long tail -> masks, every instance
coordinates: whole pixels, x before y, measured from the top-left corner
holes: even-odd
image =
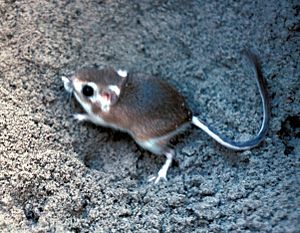
[[[248,50],[242,51],[247,57],[253,66],[255,70],[256,76],[256,80],[259,90],[262,101],[263,107],[263,120],[259,131],[257,135],[253,138],[248,141],[240,142],[233,141],[221,135],[216,131],[202,122],[195,116],[192,119],[192,123],[204,131],[210,136],[218,142],[224,146],[230,149],[235,150],[246,150],[252,148],[256,146],[264,139],[269,127],[269,124],[271,109],[270,101],[266,83],[263,76],[258,57],[255,54]]]

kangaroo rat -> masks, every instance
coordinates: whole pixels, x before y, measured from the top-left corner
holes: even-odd
[[[191,124],[193,124],[203,130],[219,143],[228,148],[234,150],[245,150],[257,146],[264,138],[268,129],[270,114],[270,103],[266,86],[257,56],[248,50],[244,52],[253,66],[256,74],[256,80],[262,101],[263,109],[263,120],[259,132],[254,138],[244,142],[236,142],[226,138],[205,124],[197,117],[192,115],[191,111],[188,107],[183,96],[168,83],[160,79],[148,75],[140,74],[129,74],[125,71],[108,68],[100,70],[93,68],[87,68],[79,70],[72,78],[62,77],[65,89],[70,93],[74,93],[77,100],[85,110],[87,114],[75,114],[74,117],[79,121],[90,121],[98,125],[109,127],[126,132],[131,135],[138,145],[151,152],[159,155],[163,154],[167,158],[164,164],[156,176],[151,179],[156,183],[162,178],[166,180],[167,171],[171,164],[174,152],[169,146],[169,140]]]

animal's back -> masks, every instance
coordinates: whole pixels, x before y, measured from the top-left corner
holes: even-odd
[[[188,108],[182,95],[175,90],[172,86],[161,80],[155,77],[141,74],[137,74],[133,76],[129,76],[126,84],[123,89],[121,96],[117,104],[111,108],[111,113],[117,117],[116,114],[119,114],[120,120],[131,130],[134,135],[143,135],[143,137],[155,137],[164,135],[169,133],[181,125],[190,121],[192,116],[191,112]]]

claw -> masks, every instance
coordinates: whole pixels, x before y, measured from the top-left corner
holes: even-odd
[[[149,182],[153,182],[151,181],[155,180],[154,183],[155,184],[156,184],[162,179],[166,181],[167,181],[167,176],[166,178],[168,169],[169,168],[172,162],[173,155],[172,152],[167,152],[169,153],[165,153],[165,155],[167,158],[166,162],[165,163],[159,171],[157,176],[153,176],[148,179]]]
[[[156,179],[155,180],[154,184],[156,184],[162,179],[166,181],[167,181],[166,174],[164,175],[158,175]]]
[[[152,182],[152,181],[157,179],[157,177],[153,175],[154,176],[151,176],[148,180],[148,182]]]
[[[167,181],[166,174],[164,175],[160,175],[154,176],[154,175],[149,178],[148,181],[149,182],[153,182],[154,180],[154,184],[156,184],[162,179],[166,181]]]

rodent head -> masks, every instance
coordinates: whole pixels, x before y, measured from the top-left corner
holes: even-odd
[[[122,88],[126,81],[127,75],[126,71],[119,70],[117,71],[111,68],[101,69],[103,70],[98,70],[94,68],[85,68],[80,70],[73,76],[69,79],[65,77],[62,77],[64,84],[65,89],[69,92],[74,93],[75,97],[83,107],[86,110],[91,108],[91,105],[95,105],[104,112],[109,112],[110,106],[115,104],[118,100],[121,93]]]

